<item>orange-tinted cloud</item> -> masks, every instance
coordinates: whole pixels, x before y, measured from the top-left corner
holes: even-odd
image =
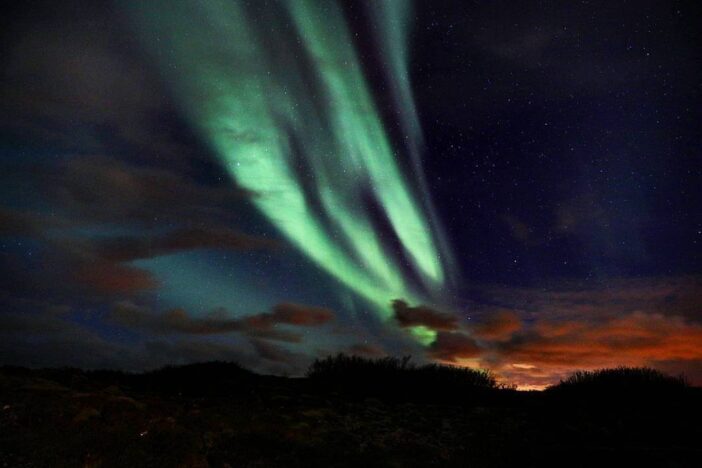
[[[510,342],[485,352],[485,356],[491,356],[492,364],[506,379],[523,386],[541,386],[554,383],[576,369],[592,369],[621,366],[647,366],[660,367],[657,363],[668,363],[668,367],[685,368],[684,361],[692,367],[702,362],[702,324],[690,321],[680,316],[669,316],[653,313],[634,312],[623,316],[590,322],[576,319],[566,322],[538,321],[526,332]],[[702,383],[702,376],[691,375],[691,379],[698,384]]]
[[[387,354],[381,347],[375,345],[362,343],[364,344],[355,344],[350,346],[347,351],[349,355],[355,355],[369,357],[381,357]]]
[[[702,324],[688,322],[681,317],[636,312],[624,316],[596,322],[576,321],[557,323],[546,321],[537,322],[531,329],[530,333],[503,347],[500,351],[504,358],[541,366],[548,365],[566,365],[587,368],[618,365],[642,365],[656,361],[675,360],[702,360]]]
[[[429,347],[427,352],[430,357],[437,360],[445,362],[457,362],[462,359],[469,359],[479,357],[483,351],[478,345],[473,338],[466,334],[458,332],[442,332],[437,333],[436,339]]]
[[[329,309],[292,303],[280,303],[273,307],[273,311],[269,313],[263,313],[248,317],[244,320],[249,326],[257,328],[266,328],[278,324],[284,324],[300,326],[320,326],[332,320],[335,314]]]
[[[421,305],[414,307],[409,306],[405,301],[399,299],[392,302],[392,307],[394,312],[395,320],[403,327],[424,326],[436,330],[456,330],[458,327],[458,321],[456,316],[451,314],[440,312],[426,306]]]
[[[273,312],[257,314],[242,318],[232,318],[223,310],[215,311],[203,317],[196,317],[179,308],[156,314],[148,308],[139,306],[130,302],[124,301],[115,305],[110,314],[110,319],[114,322],[126,327],[137,329],[144,329],[158,333],[175,333],[195,335],[209,335],[239,332],[253,338],[262,338],[290,342],[301,342],[302,336],[298,333],[277,327],[277,325],[288,325],[300,327],[315,327],[323,325],[333,319],[334,313],[327,309],[296,304],[280,304],[274,307]]]
[[[493,369],[504,382],[516,384],[523,388],[540,388],[557,382],[576,370],[621,366],[649,366],[665,370],[684,371],[693,383],[702,384],[702,310],[699,306],[702,293],[700,277],[620,279],[598,286],[561,285],[549,290],[496,288],[485,288],[481,294],[491,303],[503,304],[503,308],[483,307],[480,318],[463,327],[457,334],[440,334],[427,351],[429,357],[447,362],[458,362],[468,359],[471,364]]]
[[[98,261],[94,263],[84,263],[76,267],[74,278],[76,282],[87,287],[92,291],[101,294],[113,294],[132,293],[152,289],[157,287],[158,283],[149,272],[142,269],[131,266],[115,263]]]
[[[502,340],[510,338],[516,332],[522,328],[522,322],[516,313],[512,311],[503,309],[495,311],[488,315],[481,321],[473,324],[470,329],[474,337],[484,340]]]

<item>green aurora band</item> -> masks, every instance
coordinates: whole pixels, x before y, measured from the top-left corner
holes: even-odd
[[[254,193],[253,203],[284,236],[320,267],[373,305],[383,319],[390,315],[389,302],[397,297],[416,302],[436,299],[446,282],[448,254],[442,254],[439,230],[427,200],[418,200],[412,195],[367,84],[340,6],[331,1],[295,0],[274,2],[153,0],[133,3],[128,10],[149,50],[153,52],[187,118],[213,150],[239,186]],[[394,102],[402,108],[400,123],[407,135],[418,185],[424,188],[417,146],[421,136],[409,84],[407,65],[408,2],[388,0],[374,3],[381,52],[385,55]],[[411,286],[398,261],[381,237],[365,204],[369,191],[387,219],[422,285]],[[433,341],[434,333],[420,327],[413,331],[422,343]]]

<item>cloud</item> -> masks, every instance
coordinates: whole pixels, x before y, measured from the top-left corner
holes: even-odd
[[[510,310],[499,309],[491,311],[482,321],[473,324],[470,328],[472,336],[485,340],[501,340],[508,339],[516,332],[521,329],[522,325],[521,320],[517,314]]]
[[[277,363],[282,363],[292,365],[298,360],[300,354],[291,352],[290,350],[263,340],[257,339],[252,339],[251,343],[259,356],[264,359]]]
[[[154,257],[184,251],[204,248],[246,251],[260,249],[274,249],[278,244],[267,239],[248,235],[234,230],[221,228],[192,228],[190,229],[178,229],[162,235],[154,236],[145,235],[137,237],[113,237],[96,243],[96,250],[99,256],[108,260],[121,262]]]
[[[483,350],[479,347],[475,340],[467,334],[458,332],[439,332],[435,340],[428,348],[427,353],[431,358],[441,361],[454,363],[458,362],[462,359],[470,359],[480,357]]]
[[[66,221],[55,216],[46,216],[35,212],[18,210],[0,206],[0,236],[36,237],[41,235],[44,230],[67,225]]]
[[[423,325],[438,330],[436,340],[423,350],[426,358],[454,364],[493,369],[503,381],[525,388],[540,388],[557,382],[576,370],[621,366],[649,366],[664,370],[686,369],[689,379],[702,385],[702,310],[699,306],[702,296],[702,278],[697,276],[674,277],[632,278],[611,278],[602,283],[558,282],[547,288],[513,288],[501,286],[474,286],[472,294],[476,299],[469,305],[471,321],[459,322],[456,316],[448,316],[424,307],[412,308],[402,301],[396,301],[393,305],[398,323],[404,327]]]
[[[88,288],[92,292],[104,295],[127,294],[154,289],[158,286],[158,283],[151,273],[143,269],[131,266],[108,262],[100,261],[96,262],[86,262],[76,267],[74,271],[74,280]]]
[[[76,157],[60,162],[55,166],[40,172],[40,185],[47,196],[63,209],[84,221],[100,222],[139,223],[147,225],[162,225],[167,222],[182,223],[185,219],[190,223],[204,223],[209,226],[232,222],[243,202],[251,198],[252,194],[237,188],[228,177],[225,184],[206,184],[198,182],[172,167],[161,167],[142,164],[138,165],[111,157],[95,155],[88,157]]]
[[[117,296],[129,296],[154,289],[160,284],[148,271],[129,265],[105,261],[95,256],[88,245],[82,251],[80,242],[72,246],[60,245],[40,239],[28,239],[20,242],[24,251],[12,252],[0,256],[0,274],[5,280],[4,286],[15,298],[43,298],[72,303],[84,303],[107,299]]]
[[[370,344],[362,343],[352,345],[347,348],[347,353],[351,355],[355,355],[369,357],[382,357],[388,354],[379,346]]]
[[[501,334],[482,335],[479,341],[466,333],[455,332],[451,333],[441,332],[426,351],[430,358],[451,363],[461,363],[468,360],[471,366],[487,367],[497,372],[503,380],[527,388],[538,388],[555,383],[577,369],[592,369],[621,366],[649,366],[665,369],[686,369],[693,382],[702,383],[702,373],[690,374],[690,369],[702,369],[702,324],[691,322],[682,317],[636,312],[619,317],[615,316],[605,320],[590,321],[573,319],[566,321],[543,319],[511,332],[509,336]]]
[[[650,366],[664,369],[699,369],[702,362],[702,325],[690,322],[680,317],[665,316],[658,314],[634,313],[593,323],[585,321],[556,322],[545,320],[537,322],[525,333],[517,336],[510,342],[497,348],[490,360],[492,367],[500,372],[504,378],[523,386],[542,386],[555,383],[576,369],[592,369],[621,366]],[[702,381],[702,373],[690,375],[691,380],[699,385]]]
[[[116,13],[103,5],[81,6],[81,15],[73,15],[74,6],[51,8],[51,20],[42,19],[36,5],[23,5],[4,28],[8,33],[1,64],[4,72],[0,90],[0,123],[4,131],[42,146],[71,150],[98,150],[117,143],[123,147],[131,146],[158,152],[159,158],[177,162],[188,148],[178,144],[157,118],[173,109],[156,74],[124,37],[129,32],[122,30],[120,21],[115,21]]]
[[[220,312],[219,322],[197,321],[181,311],[173,311],[154,318],[149,308],[127,303],[120,303],[108,320],[118,320],[133,332],[139,332],[139,338],[117,339],[112,331],[107,338],[88,324],[96,322],[94,314],[88,322],[87,314],[75,312],[63,305],[45,301],[18,299],[0,290],[0,365],[19,365],[33,367],[49,367],[72,366],[90,369],[105,368],[139,371],[164,366],[216,360],[233,361],[253,370],[281,374],[301,375],[313,356],[267,342],[256,334],[257,330],[238,336],[219,337],[217,331],[231,329]],[[155,333],[150,327],[164,324],[173,328],[172,333]]]
[[[47,266],[42,270],[32,272],[31,277],[37,288],[47,288],[47,293],[54,287],[58,288],[63,295],[81,295],[87,298],[97,298],[119,296],[128,296],[145,291],[153,290],[159,286],[158,280],[147,270],[125,263],[118,262],[101,256],[96,247],[96,241],[85,238],[62,237],[44,239],[44,252],[38,255],[36,260]]]
[[[334,314],[330,309],[303,305],[292,303],[280,303],[273,307],[273,311],[269,313],[264,313],[248,317],[245,320],[248,325],[257,328],[265,328],[279,324],[286,324],[298,326],[320,326],[325,324],[334,318]]]
[[[235,223],[234,207],[249,196],[232,186],[212,186],[202,185],[168,170],[135,166],[112,158],[98,157],[91,158],[77,157],[64,162],[53,168],[38,171],[47,196],[51,198],[54,211],[65,212],[65,217],[49,216],[37,211],[2,209],[0,219],[7,221],[4,231],[40,240],[45,245],[52,268],[64,266],[79,283],[94,288],[98,294],[125,293],[155,288],[158,283],[148,272],[123,263],[134,260],[198,249],[218,249],[242,251],[278,248],[278,243],[265,237],[249,235],[231,227]],[[114,230],[115,226],[138,234],[127,236],[86,236],[74,228],[94,230]],[[158,228],[157,233],[150,232],[151,228]],[[194,223],[196,227],[181,225]]]
[[[141,329],[160,334],[215,335],[237,332],[253,338],[299,343],[302,339],[301,334],[278,328],[279,324],[300,327],[318,327],[326,324],[334,318],[334,313],[329,309],[286,303],[276,305],[271,312],[261,313],[241,318],[230,318],[225,310],[217,310],[203,317],[194,317],[181,309],[174,309],[161,313],[155,313],[149,308],[126,301],[121,301],[114,306],[108,317],[112,322],[131,329]]]
[[[130,360],[131,352],[117,344],[109,342],[97,333],[78,323],[71,321],[68,309],[47,301],[18,299],[7,294],[0,294],[0,364],[21,365],[33,367],[62,366],[73,365],[87,368],[106,367],[126,368],[135,363]]]
[[[456,330],[458,327],[458,319],[454,315],[437,311],[429,307],[421,305],[414,307],[409,306],[405,301],[399,299],[392,302],[392,306],[395,319],[401,327],[424,326],[436,330]]]
[[[694,370],[702,368],[702,311],[699,307],[701,293],[699,277],[684,276],[663,278],[611,279],[607,283],[584,286],[573,283],[563,283],[547,290],[522,288],[488,287],[482,289],[481,300],[501,305],[486,307],[475,322],[466,331],[479,340],[480,352],[477,364],[495,370],[503,380],[528,388],[538,388],[555,383],[577,369],[592,369],[622,365],[655,367],[661,369],[689,369],[688,375],[693,382],[702,383],[702,373]],[[451,360],[451,354],[444,352],[443,360]]]
[[[312,360],[312,356],[259,340],[249,340],[239,343],[224,343],[198,338],[184,338],[186,339],[168,340],[163,339],[147,341],[143,346],[141,353],[150,364],[146,368],[153,368],[168,365],[178,365],[196,362],[221,361],[233,361],[248,369],[265,374],[286,375],[302,375]],[[142,364],[141,370],[145,368]]]
[[[43,287],[47,292],[60,283],[63,288],[62,294],[73,292],[82,295],[127,295],[156,288],[159,282],[149,272],[125,263],[134,260],[198,249],[213,249],[243,251],[278,248],[278,243],[266,237],[249,235],[231,227],[236,221],[235,206],[250,196],[231,186],[210,186],[200,184],[169,170],[141,167],[106,157],[76,157],[52,167],[26,168],[15,176],[23,180],[36,179],[37,192],[50,200],[50,211],[0,207],[0,236],[15,236],[31,240],[35,246],[31,262],[44,265],[30,270],[19,266],[27,260],[17,257],[0,259],[0,268],[6,276],[22,277],[22,290],[33,284],[36,293]],[[116,229],[136,233],[129,235],[86,235],[86,232],[110,232]]]
[[[544,313],[553,318],[565,318],[583,316],[593,318],[610,316],[615,311],[620,314],[625,312],[644,311],[675,315],[687,315],[696,320],[702,320],[702,311],[693,305],[702,298],[702,276],[679,276],[639,278],[608,278],[602,281],[560,281],[541,288],[525,288],[494,285],[474,285],[470,293],[480,299],[474,306],[479,307],[483,304],[514,310],[521,310],[527,317],[534,318]]]
[[[639,365],[646,362],[676,360],[702,360],[702,324],[691,323],[681,317],[635,312],[601,321],[572,320],[567,322],[557,322],[546,320],[536,322],[525,335],[501,348],[500,351],[503,356],[521,362],[527,362],[538,365],[577,365],[588,368],[606,365]]]

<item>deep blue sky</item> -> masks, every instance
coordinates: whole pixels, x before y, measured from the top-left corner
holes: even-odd
[[[563,277],[578,278],[689,273],[699,271],[701,257],[699,170],[696,166],[700,145],[700,90],[699,29],[691,4],[680,2],[571,2],[559,5],[547,2],[525,2],[518,7],[501,2],[467,4],[441,2],[437,5],[420,4],[415,59],[416,90],[428,141],[426,165],[437,205],[456,245],[464,275],[474,280],[536,285],[545,279]]]

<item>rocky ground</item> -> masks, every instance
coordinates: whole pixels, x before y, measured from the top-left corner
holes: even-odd
[[[423,398],[345,389],[343,385],[310,380],[260,376],[224,364],[202,373],[195,367],[175,369],[159,374],[139,375],[71,370],[31,370],[4,367],[0,371],[0,467],[140,467],[144,466],[221,467],[350,467],[377,466],[400,467],[458,466],[698,466],[702,456],[701,401],[699,389],[688,389],[674,396],[642,393],[634,398],[602,400],[543,392],[522,392],[500,389],[441,400],[440,393]]]

